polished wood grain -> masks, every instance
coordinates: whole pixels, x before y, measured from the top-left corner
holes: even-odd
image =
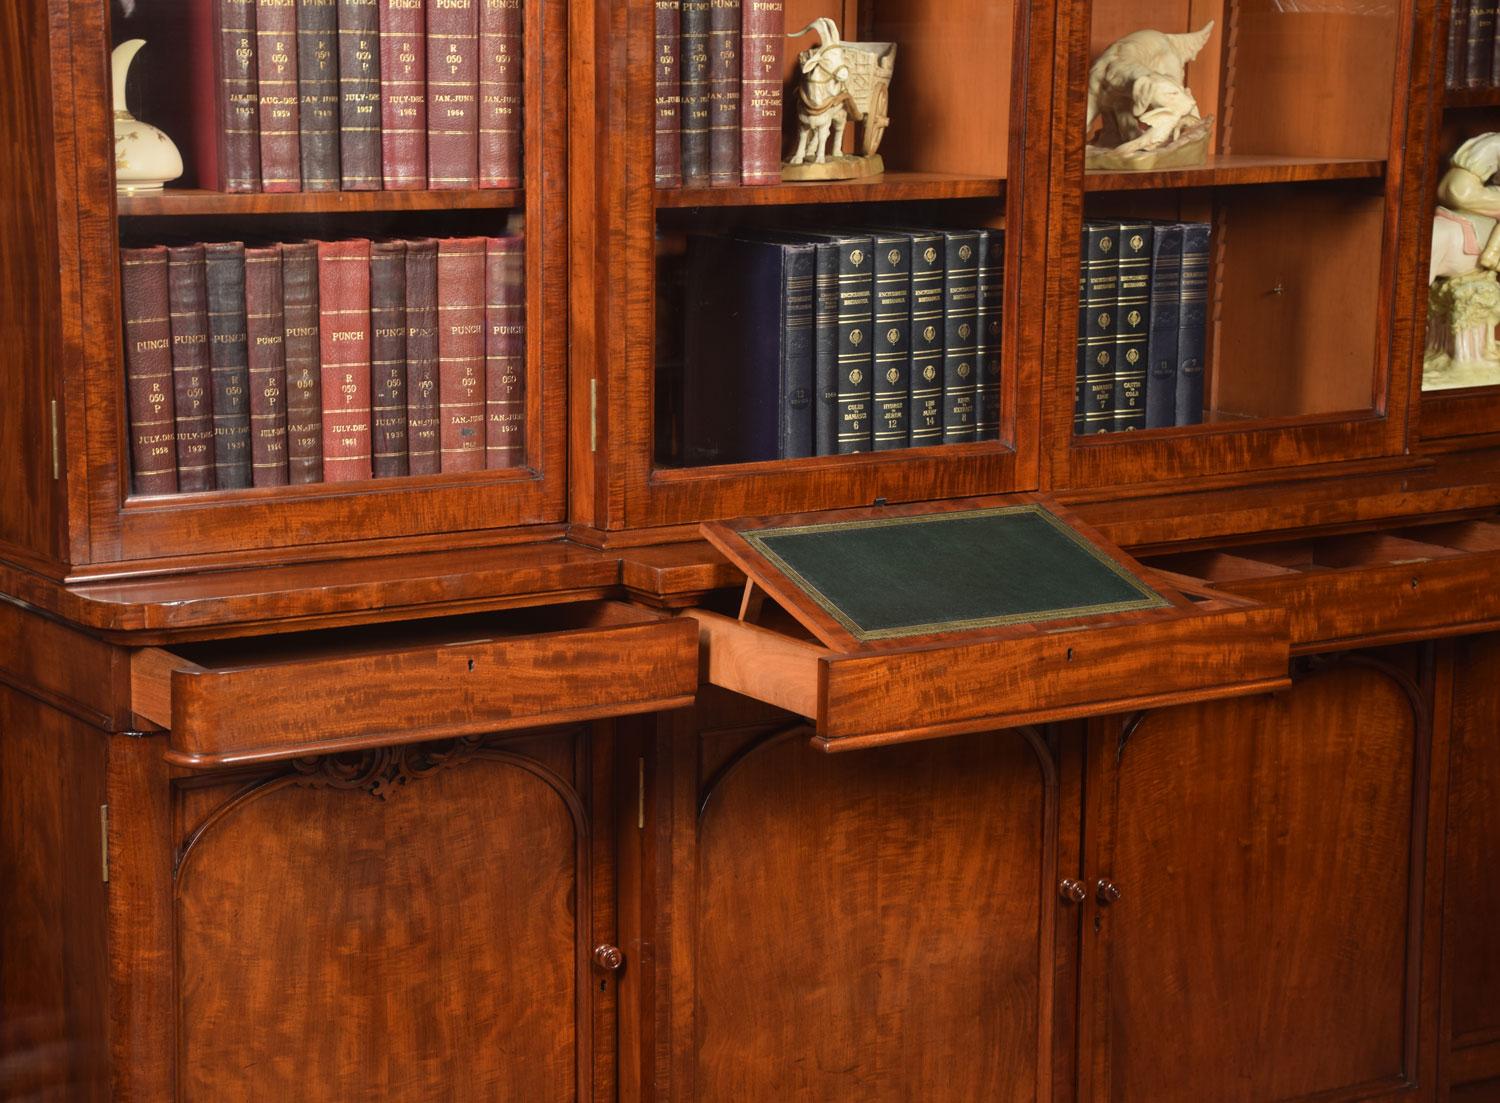
[[[1240,186],[1338,180],[1380,179],[1387,169],[1383,160],[1238,154],[1212,155],[1204,165],[1153,171],[1134,172],[1088,171],[1084,178],[1085,191],[1118,191]]]
[[[809,182],[791,182],[775,185],[732,187],[682,187],[655,190],[655,203],[658,208],[679,208],[799,205],[803,204],[914,201],[954,199],[997,199],[1003,197],[1004,179],[990,176],[935,172],[889,171],[880,176],[847,181]]]
[[[1117,902],[1090,905],[1096,920],[1084,928],[1085,1099],[1172,1101],[1340,1098],[1429,1098],[1419,1086],[1433,1071],[1431,1022],[1422,1013],[1421,991],[1430,983],[1436,943],[1420,939],[1425,901],[1428,725],[1407,672],[1361,664],[1331,667],[1278,696],[1152,712],[1138,722],[1095,724],[1091,751],[1085,875],[1119,885]]]
[[[525,204],[521,189],[468,189],[429,191],[348,191],[276,193],[228,193],[170,187],[159,192],[117,196],[116,205],[119,216],[191,216],[333,214],[356,212],[387,212],[465,210],[504,210]]]

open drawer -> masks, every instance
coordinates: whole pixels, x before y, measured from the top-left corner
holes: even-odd
[[[698,685],[698,639],[692,625],[625,603],[595,602],[357,628],[338,629],[138,651],[131,659],[133,712],[169,731],[168,759],[179,765],[215,766],[594,719],[684,706],[692,701]]]
[[[1392,529],[1152,556],[1147,565],[1287,610],[1291,642],[1296,650],[1309,651],[1472,632],[1500,624],[1500,516],[1462,521],[1399,526]]]
[[[815,720],[817,743],[829,751],[1266,691],[1287,684],[1289,646],[1284,612],[1186,580],[1169,581],[1142,566],[1044,497],[1012,495],[961,502],[912,504],[705,525],[703,532],[748,578],[737,616],[701,608],[687,611],[702,633],[703,680]]]

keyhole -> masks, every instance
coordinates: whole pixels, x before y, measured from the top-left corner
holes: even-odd
[[[467,662],[467,667],[468,671],[472,672],[475,666],[475,662],[471,657]]]
[[[1071,647],[1066,650],[1066,661],[1072,661],[1074,656],[1074,652]]]

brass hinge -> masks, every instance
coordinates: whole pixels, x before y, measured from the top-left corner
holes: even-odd
[[[645,814],[645,759],[641,756],[638,760],[638,820],[637,824],[638,830],[644,830]]]
[[[50,405],[51,449],[52,465],[52,476],[55,481],[60,479],[61,461],[60,463],[61,448],[59,428],[59,405],[57,399],[52,399]]]
[[[590,380],[590,453],[596,453],[598,436],[597,427],[598,399],[598,380],[595,378]]]
[[[100,806],[101,843],[102,877],[103,882],[107,884],[109,880],[109,809],[107,803]]]

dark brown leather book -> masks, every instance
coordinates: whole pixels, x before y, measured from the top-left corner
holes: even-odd
[[[201,244],[168,248],[169,299],[171,322],[178,491],[185,492],[214,490],[212,391],[204,250]]]
[[[259,118],[262,186],[265,192],[294,192],[301,191],[299,69],[296,0],[257,0],[257,50]]]
[[[340,185],[338,47],[337,0],[299,0],[297,8],[301,171],[303,189],[309,191],[339,190]]]
[[[381,64],[382,131],[384,187],[390,190],[425,189],[427,182],[426,0],[379,0]]]
[[[739,186],[741,178],[741,21],[742,9],[741,0],[710,0],[709,19],[709,74],[708,78],[710,183],[714,186]]]
[[[428,138],[428,187],[434,189],[476,188],[478,177],[478,134],[479,116],[478,93],[479,54],[477,0],[435,0],[428,12],[427,44]]]
[[[407,408],[406,399],[406,251],[404,241],[376,242],[371,248],[371,264],[372,472],[375,478],[405,476],[408,472]]]
[[[444,473],[484,469],[485,463],[485,320],[486,238],[457,238],[438,242],[437,276],[439,313],[439,388],[441,469]]]
[[[710,125],[709,71],[710,65],[709,40],[710,0],[681,0],[680,42],[681,56],[681,86],[680,117],[683,183],[688,186],[704,186],[710,183],[709,129]]]
[[[486,468],[505,468],[524,465],[526,457],[525,440],[525,327],[524,239],[519,236],[489,239],[487,246],[486,383]]]
[[[781,180],[782,104],[782,57],[784,33],[784,8],[782,0],[743,0],[741,133],[742,183],[748,185],[778,184]]]
[[[317,483],[323,481],[323,436],[321,394],[319,302],[319,266],[316,243],[299,243],[283,245],[283,306],[285,334],[287,385],[287,445],[289,482],[293,484]]]
[[[250,421],[247,334],[245,311],[244,246],[238,242],[205,244],[205,272],[208,306],[216,487],[221,490],[246,488],[251,485]]]
[[[339,0],[339,54],[341,185],[344,190],[380,190],[383,184],[381,130],[381,90],[379,13],[376,0]]]
[[[521,160],[523,121],[523,0],[482,0],[480,20],[479,117],[479,187],[484,188],[513,188],[521,186]]]
[[[216,19],[218,96],[220,133],[218,141],[211,146],[217,152],[216,165],[201,164],[198,176],[201,187],[230,192],[254,192],[260,190],[261,176],[259,125],[260,114],[256,33],[256,0],[212,0]]]
[[[655,136],[655,183],[657,187],[676,187],[682,184],[680,120],[680,0],[655,0],[655,52],[654,56]]]
[[[1467,86],[1477,88],[1487,87],[1491,84],[1492,62],[1496,38],[1497,9],[1500,5],[1496,0],[1470,0],[1467,22],[1465,76]]]
[[[324,449],[324,482],[362,481],[372,477],[371,446],[370,242],[363,240],[318,243],[321,371]]]
[[[247,248],[245,262],[247,338],[249,365],[251,421],[252,483],[255,487],[287,485],[288,480],[287,453],[286,382],[281,249],[278,245]]]
[[[134,493],[141,494],[173,494],[178,490],[175,429],[174,392],[168,278],[168,252],[164,246],[122,250],[122,291],[125,332],[126,374]]]
[[[437,243],[433,238],[406,242],[407,408],[409,473],[413,475],[437,474],[440,470],[440,433],[438,373]]]

